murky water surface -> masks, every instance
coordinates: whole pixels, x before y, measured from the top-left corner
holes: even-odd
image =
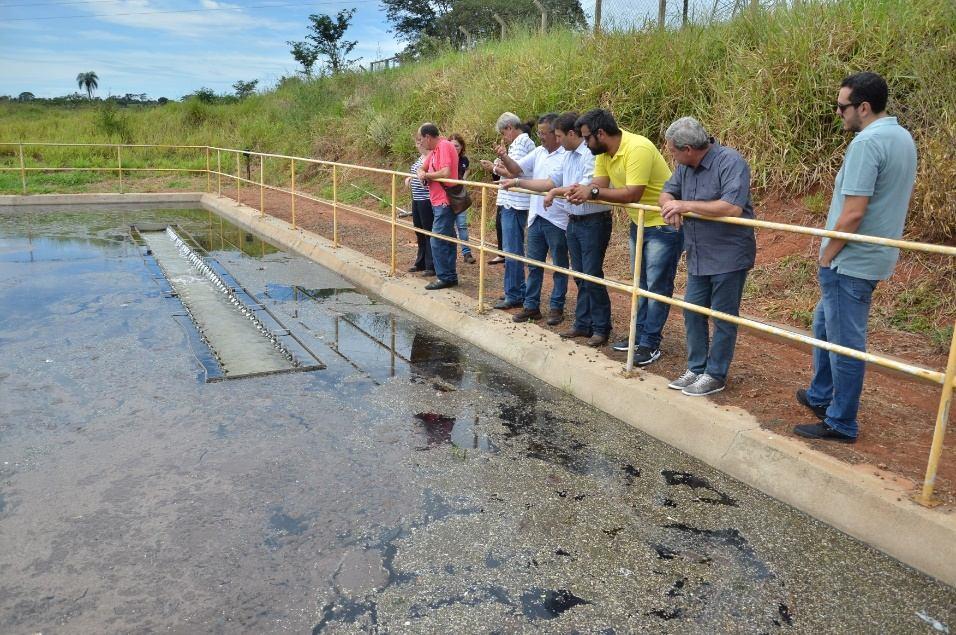
[[[932,621],[956,629],[956,593],[476,350],[429,325],[371,298],[327,270],[279,251],[204,211],[0,215],[0,633],[242,632],[389,633],[513,632],[650,633],[933,633]],[[259,300],[283,318],[328,366],[323,370],[204,384],[188,327],[181,324],[126,229],[131,222],[175,222],[186,228]]]

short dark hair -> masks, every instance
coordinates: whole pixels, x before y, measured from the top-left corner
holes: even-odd
[[[875,114],[879,114],[885,111],[888,98],[888,86],[883,77],[876,73],[870,72],[861,72],[846,77],[841,84],[841,88],[846,87],[851,88],[850,97],[851,101],[858,104],[867,101]]]
[[[607,134],[613,136],[617,136],[622,133],[613,116],[609,111],[602,109],[592,109],[580,116],[575,123],[576,132],[580,132],[581,127],[586,125],[593,135],[597,130],[602,130]]]
[[[466,148],[466,144],[464,139],[461,134],[457,133],[453,133],[450,137],[450,139],[458,142],[461,147],[461,151],[463,154]]]
[[[559,117],[558,113],[550,112],[549,113],[543,114],[538,117],[537,124],[541,124],[543,123],[548,124],[552,131],[554,130],[554,121]]]
[[[555,119],[554,128],[564,133],[567,133],[575,129],[575,124],[579,117],[579,112],[571,111],[562,114]]]
[[[438,128],[435,124],[427,123],[420,127],[419,131],[422,136],[428,136],[437,138],[441,135]]]

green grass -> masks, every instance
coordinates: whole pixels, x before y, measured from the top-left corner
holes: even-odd
[[[831,107],[840,79],[851,72],[873,68],[888,78],[893,96],[891,109],[914,134],[920,152],[919,176],[907,230],[909,236],[938,242],[956,236],[956,164],[952,155],[956,142],[956,28],[956,4],[937,0],[845,0],[838,2],[805,2],[796,7],[745,12],[731,22],[674,31],[614,32],[595,37],[564,31],[543,38],[521,33],[506,41],[485,43],[467,53],[450,52],[430,60],[375,74],[349,74],[311,81],[289,80],[275,91],[230,104],[179,103],[105,113],[93,107],[49,107],[31,104],[0,104],[1,140],[212,144],[407,169],[414,153],[409,135],[422,120],[436,121],[444,131],[464,134],[472,157],[489,156],[495,140],[493,122],[506,109],[527,117],[544,112],[605,106],[612,109],[624,126],[661,143],[663,130],[676,116],[697,115],[718,139],[739,149],[750,162],[757,194],[809,195],[808,208],[822,210],[849,136],[842,132]],[[55,165],[111,165],[116,155],[111,149],[29,148],[27,161]],[[202,151],[156,150],[131,151],[123,164],[204,167]],[[287,179],[287,164],[267,160],[267,181]],[[0,166],[18,166],[15,147],[0,147]]]

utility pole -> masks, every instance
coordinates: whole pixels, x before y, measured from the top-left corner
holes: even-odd
[[[501,40],[504,40],[506,36],[506,24],[504,20],[496,13],[492,16],[500,26],[500,36]]]
[[[460,32],[465,36],[466,48],[470,48],[472,44],[472,38],[470,32],[463,26],[458,26]]]
[[[547,31],[547,12],[545,8],[539,0],[533,0],[533,2],[538,9],[541,13],[541,35],[545,34]]]
[[[666,7],[666,0],[659,0],[658,15],[658,25],[659,29],[665,29]]]
[[[682,28],[686,27],[688,21],[689,5],[689,0],[683,0],[682,17]]]
[[[594,32],[595,34],[599,33],[601,29],[602,15],[602,0],[595,0],[594,25]]]

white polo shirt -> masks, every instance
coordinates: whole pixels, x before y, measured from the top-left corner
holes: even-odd
[[[540,179],[547,179],[553,171],[559,169],[563,163],[566,150],[559,144],[556,149],[549,153],[544,146],[538,146],[530,153],[516,162],[522,171],[521,178]],[[539,215],[562,229],[566,229],[568,222],[568,213],[567,202],[563,199],[555,199],[550,208],[545,208],[543,204],[544,199],[543,195],[531,195],[528,219],[528,227],[532,224],[535,217]]]

